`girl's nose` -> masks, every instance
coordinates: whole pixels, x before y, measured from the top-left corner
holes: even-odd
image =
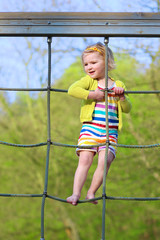
[[[88,68],[89,70],[93,68],[92,67],[89,63]]]

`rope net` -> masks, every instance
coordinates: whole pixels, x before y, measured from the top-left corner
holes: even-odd
[[[48,185],[49,163],[49,159],[50,147],[53,146],[72,148],[76,148],[79,147],[78,145],[62,144],[63,143],[53,142],[51,139],[50,111],[50,96],[51,92],[67,93],[67,90],[61,89],[51,88],[51,48],[52,38],[48,36],[47,40],[48,46],[48,84],[46,88],[0,88],[0,91],[43,91],[47,92],[47,140],[48,141],[34,144],[17,144],[1,141],[0,140],[0,144],[5,145],[12,147],[29,148],[33,148],[37,147],[46,146],[47,150],[46,151],[46,164],[45,171],[44,190],[42,194],[8,194],[10,193],[4,194],[0,193],[0,197],[27,197],[42,198],[41,213],[41,236],[40,240],[45,240],[44,235],[44,211],[46,198],[62,202],[67,202],[66,200],[58,197],[47,194]],[[156,201],[160,200],[160,197],[151,197],[146,198],[142,197],[141,198],[137,197],[122,197],[106,196],[106,174],[108,149],[109,145],[111,145],[122,148],[136,148],[140,149],[145,148],[155,148],[160,147],[160,143],[158,143],[147,145],[132,145],[116,144],[106,141],[106,144],[100,144],[94,145],[94,147],[97,147],[106,145],[105,163],[103,181],[103,189],[102,196],[97,197],[92,199],[83,200],[79,200],[78,203],[84,203],[91,202],[95,200],[103,200],[102,219],[102,236],[101,240],[105,240],[105,220],[106,200],[116,200],[137,201]],[[105,94],[106,116],[106,135],[107,137],[108,129],[108,92],[112,92],[105,87]],[[156,90],[154,91],[125,91],[125,94],[159,94],[160,90]],[[108,86],[108,72],[107,65],[108,67],[107,59],[106,55],[106,61],[105,86]],[[108,45],[108,38],[105,38],[104,42],[107,51]],[[93,145],[89,145],[84,147],[82,146],[79,148],[91,149]]]

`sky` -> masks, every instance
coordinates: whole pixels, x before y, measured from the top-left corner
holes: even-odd
[[[25,0],[7,0],[5,1],[1,0],[0,3],[0,11],[3,12],[7,11],[10,12],[19,11],[17,12],[24,11],[26,12],[31,11],[37,12],[44,11],[65,11],[69,12],[73,11],[77,12],[84,11],[82,12],[103,11],[123,11],[121,0],[117,1],[118,0],[106,0],[108,1],[100,0],[95,1],[93,0],[88,0],[86,5],[84,0],[80,1],[74,0],[76,1],[70,0],[49,0],[51,1],[43,0],[38,1],[34,0],[29,0],[31,1]]]
[[[20,38],[12,37],[1,37],[0,40],[0,74],[0,87],[39,87],[46,82],[47,76],[47,38],[28,38],[18,37]],[[73,0],[6,0],[0,0],[0,12],[74,12],[146,12],[157,12],[157,6],[155,0],[135,0],[133,1],[127,0]],[[85,44],[84,38],[52,38],[52,83],[59,78],[70,64],[75,61],[76,57],[80,55],[82,50],[86,47]],[[115,51],[122,48],[126,45],[131,51],[135,50],[135,39],[119,38],[110,38],[110,46],[114,52]],[[93,43],[99,41],[103,42],[103,38],[88,38],[86,43]],[[146,63],[146,55],[143,55],[139,49],[137,53],[141,57],[141,61]],[[149,44],[150,39],[143,40],[143,45]],[[157,39],[153,39],[152,46],[156,46]],[[9,93],[11,100],[15,97],[14,93]],[[70,51],[66,53],[66,49]],[[156,44],[153,44],[154,40]]]
[[[34,0],[0,0],[0,12],[12,12],[16,11],[20,12],[22,11],[26,12],[33,11],[31,12],[52,11],[60,11],[60,12],[64,11],[71,12],[71,11],[78,12],[82,11],[83,12],[92,12],[96,11],[97,12],[101,11],[108,12],[124,12],[128,11],[133,12],[138,12],[142,11],[145,12],[153,10],[151,11],[157,11],[156,2],[156,0],[136,0],[132,1],[128,0],[86,0],[88,1],[80,0],[82,1],[74,0],[38,0],[40,1]]]

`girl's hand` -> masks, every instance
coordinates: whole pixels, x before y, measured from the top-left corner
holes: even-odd
[[[125,101],[124,89],[120,87],[115,87],[114,90],[114,95],[115,97],[119,97],[119,99],[123,101],[124,99]]]
[[[97,101],[101,101],[104,100],[105,96],[105,92],[100,90],[98,87],[95,91],[90,91],[88,97],[88,99],[93,99]]]

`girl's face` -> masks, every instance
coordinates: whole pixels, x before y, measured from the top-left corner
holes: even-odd
[[[84,53],[83,57],[83,61],[84,69],[87,75],[88,74],[91,78],[99,80],[101,79],[104,79],[105,77],[105,62],[103,56],[98,52],[94,52],[90,53]]]

